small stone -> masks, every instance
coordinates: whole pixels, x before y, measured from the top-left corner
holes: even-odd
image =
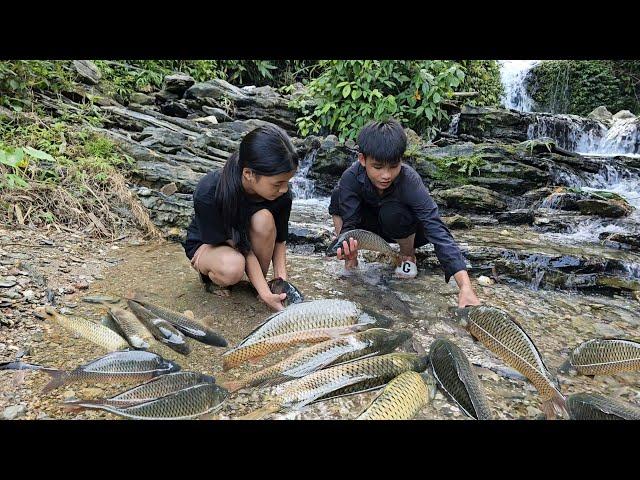
[[[527,416],[528,417],[534,418],[543,413],[542,412],[542,411],[535,407],[531,406],[527,406],[526,408]]]
[[[8,280],[8,276],[7,278],[0,280],[0,288],[10,288],[16,285],[18,283],[14,280]]]
[[[477,283],[483,286],[490,286],[494,284],[495,283],[494,280],[486,276],[479,276],[477,281],[479,282]]]
[[[28,301],[32,301],[35,297],[35,292],[34,292],[31,290],[27,290],[23,292],[23,297]]]
[[[6,420],[13,420],[23,415],[26,411],[26,407],[23,405],[17,405],[11,406],[6,408],[3,413],[3,418]]]
[[[66,303],[65,306],[69,308],[75,309],[78,305],[77,303]]]
[[[46,413],[42,412],[41,412],[36,416],[36,420],[47,420],[52,419]]]
[[[64,400],[71,400],[76,398],[76,393],[72,390],[68,389],[70,390],[65,390],[63,394],[62,395]]]
[[[74,287],[70,286],[63,288],[61,293],[67,294],[71,294],[75,292],[76,290]]]
[[[89,397],[93,398],[96,397],[100,397],[104,395],[104,391],[102,389],[93,387],[88,387],[90,388],[85,388],[79,391],[79,393],[83,399],[85,397]]]
[[[217,124],[218,124],[218,121],[216,117],[212,115],[204,117],[202,117],[194,119],[194,122],[200,123]]]
[[[160,190],[163,194],[169,196],[173,194],[178,190],[176,185],[173,181],[171,183],[164,185]]]
[[[89,288],[89,283],[86,281],[84,279],[73,284],[76,289],[81,290],[85,290]]]
[[[94,279],[99,280],[103,280],[106,278],[102,275],[98,274],[94,274],[93,277]]]

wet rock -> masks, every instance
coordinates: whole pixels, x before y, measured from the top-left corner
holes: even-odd
[[[595,325],[595,333],[599,336],[603,337],[603,338],[607,337],[612,338],[623,338],[625,334],[624,331],[609,324],[604,323],[600,323]]]
[[[88,60],[73,60],[73,66],[81,81],[88,84],[93,85],[97,85],[101,79],[102,76],[100,71],[96,65],[92,62]]]
[[[169,92],[177,94],[181,96],[185,93],[185,91],[195,84],[195,80],[191,76],[184,74],[175,74],[164,77],[163,89]]]
[[[632,250],[640,251],[640,234],[632,234],[616,233],[604,232],[598,237],[602,240],[609,242],[615,242],[619,244],[625,248]]]
[[[163,186],[160,190],[160,192],[167,196],[169,196],[173,194],[177,191],[177,187],[175,183],[172,182]]]
[[[3,412],[3,418],[6,420],[13,420],[18,418],[22,416],[26,413],[26,407],[23,405],[16,405],[5,408]]]
[[[468,211],[485,212],[492,212],[505,210],[507,206],[503,196],[491,190],[481,187],[473,185],[463,185],[463,186],[451,189],[434,191],[432,195],[435,201],[449,208]]]
[[[150,96],[143,93],[137,92],[135,92],[131,94],[130,98],[130,102],[132,103],[136,103],[142,105],[153,105],[155,102],[154,98]]]
[[[458,135],[465,134],[480,138],[485,138],[489,137],[499,139],[514,141],[526,141],[528,138],[528,127],[532,120],[533,115],[515,111],[489,107],[475,107],[464,105],[461,110],[458,125]]]
[[[6,279],[8,278],[2,279],[0,279],[0,288],[10,288],[16,285],[17,283],[14,276],[14,279],[12,280]]]
[[[215,125],[213,124],[218,124],[218,120],[215,116],[211,115],[212,116],[201,117],[194,119],[195,122]]]
[[[472,221],[466,217],[461,215],[457,214],[450,217],[441,217],[446,226],[450,229],[472,229],[473,225]]]
[[[202,105],[202,110],[209,115],[214,116],[217,120],[217,122],[228,122],[233,121],[232,117],[227,114],[224,110],[220,108],[210,107],[206,105]]]
[[[627,110],[622,110],[613,115],[613,119],[614,121],[618,120],[627,119],[635,119],[636,117],[634,114]]]
[[[496,282],[490,278],[486,276],[479,276],[477,280],[479,285],[486,286],[490,286],[494,284]]]
[[[30,302],[30,301],[34,300],[35,296],[35,292],[32,290],[27,290],[23,292],[23,296],[25,299],[26,300]]]
[[[167,116],[182,118],[186,119],[192,111],[183,103],[179,101],[170,101],[160,105],[160,112]]]
[[[305,243],[317,245],[328,245],[331,237],[331,234],[329,230],[323,227],[313,224],[290,222],[288,241],[293,244],[301,244]]]
[[[633,209],[629,205],[617,200],[606,200],[588,199],[586,200],[580,200],[576,202],[579,210],[582,214],[589,215],[596,215],[604,217],[618,218],[629,215]]]
[[[608,124],[612,123],[613,119],[613,114],[604,106],[600,106],[591,111],[586,117],[592,119],[599,121],[603,123]]]
[[[535,218],[534,211],[527,209],[518,209],[499,214],[496,217],[499,223],[504,223],[514,225],[533,225]]]

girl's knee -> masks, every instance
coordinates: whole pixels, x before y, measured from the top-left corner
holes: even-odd
[[[252,233],[257,234],[268,236],[269,235],[275,234],[276,230],[275,221],[273,216],[271,212],[266,209],[262,209],[252,215],[251,220],[251,227]]]
[[[236,284],[243,278],[245,267],[245,259],[243,255],[238,252],[234,252],[234,253],[224,256],[216,267],[214,271],[209,272],[209,277],[217,284],[224,287]]]

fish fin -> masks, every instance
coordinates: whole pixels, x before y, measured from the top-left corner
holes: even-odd
[[[241,417],[238,417],[239,420],[260,420],[272,413],[276,413],[281,409],[280,405],[276,403],[272,403],[262,408],[249,413]]]
[[[565,362],[558,367],[557,371],[564,374],[568,374],[572,371],[575,371],[575,369],[572,365],[570,359],[567,359]]]
[[[376,401],[383,393],[385,388],[381,388],[379,392],[373,397],[369,403],[355,418],[358,418],[366,412]]]
[[[66,379],[68,375],[68,372],[51,368],[44,368],[40,370],[48,373],[52,377],[49,383],[42,389],[41,393],[47,393],[65,384]]]
[[[183,315],[193,320],[195,320],[195,316],[192,310],[186,310],[182,312]]]
[[[568,412],[566,408],[566,401],[564,396],[559,392],[555,392],[553,397],[549,400],[542,403],[542,409],[548,421],[549,420],[559,419],[557,418],[564,419],[569,418]]]
[[[236,381],[232,381],[224,382],[221,386],[231,393],[241,389],[245,388],[246,384],[246,380],[240,380]]]

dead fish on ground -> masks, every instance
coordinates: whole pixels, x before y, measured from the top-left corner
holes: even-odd
[[[142,323],[152,334],[157,340],[181,354],[186,355],[190,353],[191,349],[181,332],[176,329],[172,324],[160,318],[155,314],[145,308],[141,305],[131,300],[127,300],[128,306]]]
[[[635,405],[600,395],[583,393],[568,396],[566,402],[571,420],[640,420],[640,406]]]
[[[149,331],[138,319],[133,313],[120,308],[113,307],[108,311],[114,321],[118,324],[125,337],[134,348],[139,349],[148,349],[154,337]]]
[[[572,371],[588,376],[601,375],[609,375],[624,372],[640,371],[640,342],[624,339],[594,339],[582,343],[571,352],[568,359],[558,370],[563,373],[568,373]]]

